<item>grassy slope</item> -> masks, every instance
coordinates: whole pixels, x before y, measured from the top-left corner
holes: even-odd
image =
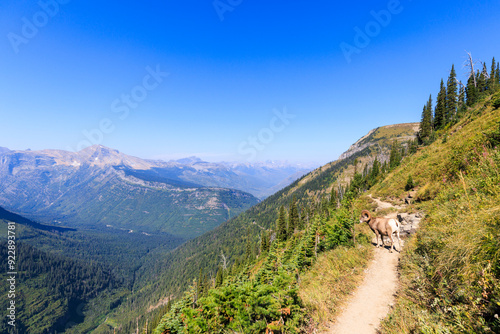
[[[313,323],[309,325],[311,329],[324,326],[327,323],[333,320],[341,306],[362,280],[363,276],[363,272],[373,255],[373,246],[366,244],[361,244],[356,247],[340,247],[322,254],[318,257],[317,261],[302,277],[301,283],[299,287],[299,294],[310,317]]]
[[[214,273],[220,263],[223,252],[231,263],[244,253],[245,249],[247,229],[249,229],[252,244],[257,244],[262,228],[274,228],[277,217],[277,210],[283,204],[286,208],[294,195],[300,203],[305,203],[329,192],[335,182],[340,179],[345,179],[354,174],[353,162],[357,159],[374,161],[374,154],[380,153],[379,149],[388,154],[392,140],[402,137],[406,140],[414,136],[414,125],[408,124],[403,124],[378,128],[368,140],[374,146],[368,147],[348,158],[330,163],[312,172],[238,216],[222,224],[213,230],[184,244],[167,257],[157,259],[156,269],[137,272],[139,284],[135,288],[136,292],[120,310],[108,319],[108,323],[115,321],[122,321],[136,316],[138,310],[144,310],[171,295],[179,295],[198,275],[201,268],[207,273]],[[154,277],[154,282],[149,285],[149,277]]]
[[[221,251],[233,259],[244,252],[244,241],[248,226],[251,230],[251,234],[256,243],[259,236],[261,228],[273,228],[277,217],[277,210],[283,204],[286,208],[294,195],[300,203],[330,191],[333,184],[339,179],[351,178],[354,173],[353,163],[355,159],[371,159],[376,150],[372,147],[381,147],[383,151],[388,151],[392,140],[401,136],[405,137],[414,135],[412,126],[404,124],[378,128],[370,140],[374,146],[357,153],[346,159],[333,162],[313,171],[291,185],[250,209],[242,214],[200,237],[188,242],[175,251],[173,255],[166,264],[159,265],[165,269],[165,265],[170,267],[168,280],[163,283],[168,284],[172,282],[190,282],[197,276],[200,267],[208,271],[216,269],[221,257]],[[186,285],[176,285],[182,289]],[[182,279],[187,276],[188,280]]]
[[[497,148],[488,146],[487,134],[498,130],[500,110],[493,107],[491,101],[500,99],[499,92],[494,97],[477,104],[459,123],[440,133],[437,141],[404,160],[402,165],[374,188],[375,195],[399,201],[405,196],[404,188],[408,175],[412,176],[418,187],[416,209],[424,211],[426,216],[416,237],[412,238],[405,249],[401,261],[401,276],[402,286],[395,308],[383,323],[382,333],[488,333],[500,331],[500,324],[494,315],[500,313],[500,235],[498,231],[500,224],[498,217],[500,213],[500,154]]]

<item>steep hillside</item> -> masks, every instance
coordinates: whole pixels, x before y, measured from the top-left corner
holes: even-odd
[[[0,220],[4,220],[31,227],[35,229],[44,231],[61,232],[76,231],[75,229],[56,226],[50,225],[45,225],[37,223],[19,215],[15,214],[0,207]]]
[[[252,238],[257,242],[261,230],[273,227],[278,217],[278,210],[281,205],[288,207],[294,195],[300,207],[311,204],[315,205],[319,203],[321,195],[339,180],[351,177],[354,170],[352,166],[355,160],[372,160],[379,152],[384,155],[389,151],[392,140],[398,138],[398,128],[404,141],[408,140],[408,128],[415,129],[415,124],[410,125],[394,126],[378,128],[374,132],[382,133],[380,137],[374,137],[374,142],[366,141],[369,145],[345,158],[337,160],[313,171],[291,185],[233,219],[223,224],[214,230],[185,244],[174,253],[169,261],[183,263],[182,268],[174,267],[172,271],[168,271],[174,286],[179,286],[186,277],[194,278],[200,267],[208,271],[214,270],[217,266],[223,253],[233,261],[246,250],[241,242],[249,231]],[[391,129],[390,134],[386,134],[386,129]],[[187,264],[181,259],[190,259]],[[304,209],[301,215],[305,216],[307,214]],[[410,138],[415,138],[414,132]]]
[[[84,320],[83,309],[90,303],[99,304],[94,311],[93,318],[97,317],[99,311],[106,311],[109,305],[100,304],[94,300],[119,299],[118,293],[123,287],[123,281],[117,278],[108,267],[99,263],[74,260],[64,256],[41,251],[16,239],[7,239],[7,220],[0,219],[0,254],[3,259],[7,259],[10,242],[15,241],[15,257],[9,256],[10,260],[14,259],[12,267],[17,274],[9,274],[4,270],[1,275],[1,279],[5,282],[13,277],[15,278],[14,289],[8,284],[1,284],[0,293],[5,297],[0,301],[0,305],[5,311],[9,306],[10,299],[15,301],[16,317],[16,326],[17,332],[11,330],[14,328],[6,323],[12,319],[4,316],[0,325],[2,333],[50,333],[63,331]],[[18,237],[22,232],[23,226],[17,225],[15,232]]]
[[[221,225],[212,231],[181,246],[162,260],[159,258],[155,268],[142,268],[147,270],[138,272],[139,277],[156,277],[155,284],[140,284],[146,280],[139,279],[136,288],[137,294],[129,299],[130,303],[136,308],[143,309],[156,304],[172,294],[177,295],[187,287],[199,274],[200,270],[213,276],[224,257],[229,265],[239,260],[246,253],[247,241],[253,245],[257,243],[263,230],[274,228],[278,215],[278,209],[282,206],[288,207],[294,195],[300,208],[302,219],[307,220],[312,219],[312,213],[308,213],[309,208],[321,206],[321,196],[333,187],[337,187],[335,182],[340,178],[347,178],[354,170],[353,165],[355,161],[363,159],[367,161],[373,161],[380,153],[380,159],[384,160],[394,140],[406,141],[415,137],[409,134],[415,129],[415,124],[407,125],[399,125],[379,128],[372,131],[373,141],[369,140],[365,141],[366,146],[343,159],[335,161],[312,172],[238,216]],[[375,131],[379,136],[373,135]]]
[[[186,240],[163,233],[156,234],[132,233],[117,229],[109,229],[104,233],[93,230],[78,230],[40,224],[0,208],[0,244],[3,253],[7,251],[8,222],[15,222],[16,262],[17,277],[16,288],[18,292],[16,302],[22,309],[17,314],[19,333],[49,333],[58,332],[79,333],[88,332],[102,322],[103,316],[113,310],[125,300],[130,293],[135,280],[135,272],[142,266],[151,266],[157,257],[181,245]],[[4,284],[1,291],[9,287]],[[3,273],[2,279],[8,279]],[[5,298],[2,303],[9,301]]]
[[[402,165],[374,188],[376,194],[397,202],[406,196],[405,185],[411,175],[416,186],[414,209],[425,212],[426,216],[416,237],[412,238],[401,258],[401,272],[402,288],[393,312],[384,321],[381,333],[496,333],[500,332],[500,251],[499,217],[500,205],[500,92],[492,96],[486,94],[470,107],[458,122],[438,131],[434,142],[403,161]]]
[[[213,332],[235,331],[248,332],[312,332],[316,326],[308,322],[301,305],[308,295],[298,299],[296,295],[308,266],[316,261],[316,251],[337,249],[350,239],[354,244],[355,230],[364,227],[354,223],[360,207],[369,208],[370,197],[363,195],[366,189],[395,203],[413,203],[404,210],[425,212],[426,216],[418,234],[410,239],[401,258],[402,288],[393,312],[385,320],[381,331],[389,333],[494,333],[500,332],[500,237],[499,232],[500,172],[500,93],[496,87],[500,84],[500,73],[489,76],[478,73],[479,85],[469,79],[466,101],[464,89],[457,98],[452,87],[440,95],[433,119],[431,101],[426,104],[418,134],[419,147],[413,140],[406,150],[394,141],[391,147],[387,169],[374,163],[371,169],[368,161],[358,166],[360,160],[351,161],[355,172],[343,196],[332,192],[329,203],[322,200],[320,206],[307,205],[306,213],[314,211],[312,225],[307,214],[305,221],[297,220],[295,200],[290,203],[287,222],[283,205],[276,224],[261,234],[259,259],[252,260],[251,228],[247,228],[246,252],[229,271],[219,269],[214,283],[208,282],[201,273],[192,286],[161,320],[154,333]],[[315,177],[314,172],[286,190],[296,194],[310,183],[328,188],[320,170]],[[374,130],[354,146],[352,155],[344,154],[347,159],[361,158],[360,153],[368,154],[370,147],[365,141],[378,135]],[[307,188],[309,194],[321,194],[321,189],[312,187]],[[325,269],[343,261],[334,259]],[[452,68],[450,86],[456,84]],[[341,196],[340,209],[334,199]],[[260,222],[256,214],[253,219],[259,227]],[[279,203],[280,197],[272,199]]]
[[[294,195],[299,199],[311,196],[320,197],[327,194],[330,194],[332,187],[347,186],[356,172],[362,172],[364,167],[371,167],[376,159],[380,164],[389,163],[391,148],[396,141],[401,147],[407,151],[410,144],[415,140],[419,127],[419,123],[404,123],[385,126],[374,129],[360,139],[354,144],[336,160],[317,169],[308,174],[287,188],[282,191],[287,196]]]

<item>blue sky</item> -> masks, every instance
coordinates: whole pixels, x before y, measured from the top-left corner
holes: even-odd
[[[64,0],[19,1],[7,0],[2,2],[0,13],[0,145],[13,149],[40,149],[49,148],[76,150],[88,144],[102,144],[139,157],[168,159],[196,155],[210,161],[282,160],[323,163],[333,160],[370,129],[387,124],[419,121],[422,108],[430,93],[436,95],[441,77],[446,78],[453,62],[459,75],[464,75],[465,49],[489,65],[493,55],[500,59],[500,3],[496,1],[360,1],[336,3],[332,1],[273,1],[224,0],[146,1],[141,3]],[[358,49],[347,57],[340,46],[348,44]],[[367,34],[367,39],[356,39],[357,31]]]

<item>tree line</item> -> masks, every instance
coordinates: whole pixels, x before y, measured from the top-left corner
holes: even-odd
[[[480,64],[480,69],[474,68],[477,64],[469,53],[469,59],[467,65],[469,71],[467,81],[465,85],[458,78],[453,64],[446,85],[443,79],[441,79],[440,86],[435,105],[433,105],[432,93],[423,108],[418,136],[420,144],[428,144],[434,141],[436,137],[436,132],[444,129],[451,125],[455,124],[464,114],[468,107],[472,107],[477,102],[492,94],[500,88],[500,64],[493,57],[489,71],[485,62]]]

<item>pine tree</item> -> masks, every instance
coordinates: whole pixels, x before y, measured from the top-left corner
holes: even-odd
[[[418,148],[418,144],[416,139],[414,140],[410,140],[408,141],[408,145],[409,149],[408,150],[409,154],[413,154],[417,152]]]
[[[477,96],[477,89],[475,85],[474,84],[474,79],[472,75],[470,75],[467,82],[466,91],[466,96],[467,100],[466,105],[470,107],[471,106],[476,102]]]
[[[327,217],[329,216],[328,204],[328,200],[324,197],[322,197],[321,201],[320,210],[323,216]]]
[[[390,155],[389,164],[390,169],[392,169],[398,166],[399,166],[401,159],[401,152],[399,143],[395,140],[394,140],[392,144]]]
[[[205,291],[205,287],[204,280],[205,282],[205,277],[203,273],[203,271],[200,267],[199,275],[196,286],[197,288],[197,298],[195,299],[198,299],[203,296],[203,295]]]
[[[496,79],[496,62],[494,57],[493,57],[491,66],[490,77],[488,80],[488,89],[495,92],[497,84]]]
[[[407,179],[407,182],[405,186],[405,191],[408,191],[414,188],[414,183],[413,179],[411,175],[409,175]]]
[[[284,206],[280,206],[279,216],[277,222],[277,232],[276,230],[278,242],[279,241],[284,241],[288,238],[287,237],[286,215]]]
[[[374,179],[378,177],[380,173],[380,166],[381,168],[380,162],[379,162],[377,157],[376,157],[373,163],[372,169],[371,172],[370,178]]]
[[[465,87],[462,85],[460,85],[458,100],[458,109],[462,109],[466,105],[465,100]]]
[[[269,249],[270,240],[269,239],[269,235],[267,231],[262,231],[261,234],[261,253],[264,253],[268,251]]]
[[[291,202],[290,201],[289,210],[288,231],[288,235],[291,236],[295,231],[298,225],[298,211],[296,203],[296,199],[295,195],[294,195]]]
[[[250,227],[248,227],[247,230],[246,242],[245,253],[245,258],[247,261],[250,260],[253,254],[252,250],[250,232]]]
[[[224,278],[223,270],[221,266],[219,266],[217,272],[216,276],[215,285],[217,287],[221,286],[223,284]]]
[[[338,205],[338,197],[336,189],[335,191],[335,186],[333,186],[331,191],[330,200],[330,207],[334,209],[336,209]]]
[[[483,69],[480,73],[478,69],[478,71],[476,77],[478,78],[477,81],[477,91],[479,94],[485,91],[486,87],[486,81],[487,79],[484,74],[486,70],[486,66],[487,65],[483,64]]]
[[[500,86],[500,62],[497,62],[496,75],[496,80],[497,86]]]
[[[421,123],[420,122],[419,138],[423,141],[430,136],[430,135],[432,131],[432,122],[433,124],[432,115],[432,96],[430,96],[428,101],[426,105],[425,105],[423,109]]]
[[[368,165],[367,163],[364,167],[362,175],[365,179],[367,176],[369,171],[368,169]]]
[[[444,128],[446,124],[446,88],[445,88],[443,80],[441,78],[440,89],[440,90],[438,94],[436,108],[435,107],[434,125],[434,129],[437,130]]]
[[[303,209],[299,210],[298,224],[297,229],[300,231],[305,229],[305,213]]]
[[[424,140],[430,136],[432,129],[432,112],[430,112],[428,107],[429,101],[424,107],[422,111],[422,118],[420,122],[420,129],[418,133],[418,135],[419,139],[423,142]],[[429,97],[429,100],[432,104],[432,97]]]
[[[455,117],[457,109],[457,88],[456,73],[453,64],[450,73],[447,83],[446,94],[446,110],[445,123],[448,123]]]

